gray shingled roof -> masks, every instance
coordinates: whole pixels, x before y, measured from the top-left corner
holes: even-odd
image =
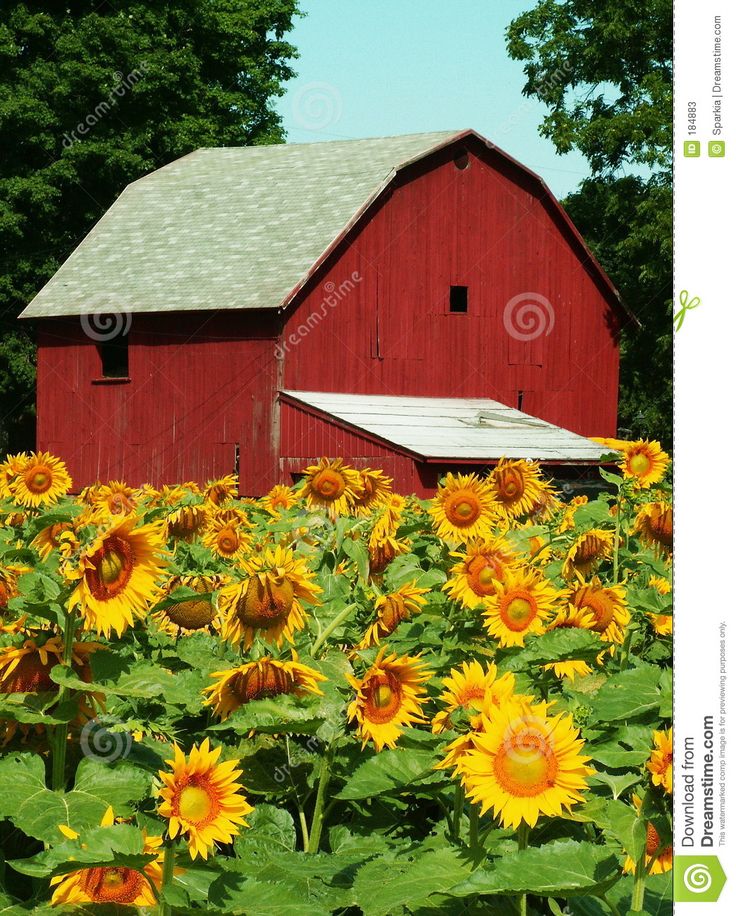
[[[396,168],[454,137],[458,132],[438,132],[376,139],[198,150],[129,185],[80,245],[21,314],[26,318],[115,312],[153,312],[182,310],[278,308],[362,207],[381,189]]]

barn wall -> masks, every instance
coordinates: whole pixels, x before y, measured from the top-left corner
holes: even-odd
[[[285,387],[291,389],[455,397],[488,397],[584,435],[616,435],[618,373],[617,316],[606,299],[600,283],[569,242],[569,233],[551,206],[541,203],[539,187],[484,147],[471,142],[468,168],[456,168],[452,150],[436,155],[396,183],[385,201],[375,206],[365,227],[347,236],[308,287],[286,322],[282,342]],[[553,319],[544,314],[546,333],[525,340],[524,314],[503,321],[506,306],[516,295],[529,302],[529,294],[543,297],[552,304]],[[448,313],[449,285],[469,287],[469,313]]]
[[[44,321],[39,334],[38,375],[38,446],[62,456],[68,464],[77,489],[96,480],[123,479],[133,486],[150,481],[153,485],[190,479],[202,482],[234,471],[238,446],[242,492],[246,494],[263,494],[275,481],[277,464],[273,425],[275,407],[276,369],[273,322],[258,316],[212,314],[205,315],[134,316],[129,337],[129,382],[100,381],[101,361],[97,346],[84,332],[78,320]]]

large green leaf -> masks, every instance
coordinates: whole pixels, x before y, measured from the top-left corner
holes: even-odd
[[[441,774],[432,771],[438,759],[433,752],[424,750],[397,748],[380,752],[369,758],[356,769],[336,797],[340,799],[353,800],[375,797],[382,793],[390,793],[403,790],[430,775],[436,776],[439,782]]]
[[[509,894],[532,893],[545,896],[569,896],[595,893],[608,886],[621,873],[617,858],[610,848],[572,840],[557,840],[540,847],[530,847],[494,860],[492,868],[481,868],[472,873],[466,880],[447,888],[446,893],[457,896],[466,896],[476,894]]]
[[[79,780],[74,790],[66,793],[47,789],[45,783],[45,767],[41,757],[27,753],[13,753],[0,761],[0,784],[4,787],[0,797],[0,817],[8,818],[27,835],[49,843],[56,843],[60,840],[59,824],[78,830],[98,825],[108,806],[112,804],[116,814],[123,815],[131,813],[127,802],[141,799],[150,789],[150,782],[144,773],[124,764],[113,767],[91,760],[83,761],[79,769]]]
[[[659,686],[661,671],[658,667],[649,665],[642,666],[625,670],[611,677],[600,689],[591,702],[593,720],[605,722],[633,719],[658,710],[661,702],[661,691]]]
[[[530,638],[524,649],[505,658],[501,667],[509,671],[526,671],[530,666],[571,659],[593,661],[602,649],[600,637],[595,633],[586,629],[557,629],[545,634]]]

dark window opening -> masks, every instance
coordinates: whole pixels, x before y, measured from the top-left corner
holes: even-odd
[[[523,407],[524,393],[523,389],[517,392],[517,409],[521,411]]]
[[[128,334],[121,334],[111,340],[98,343],[98,351],[100,355],[102,370],[102,378],[129,378],[128,345]]]
[[[454,313],[467,313],[468,309],[468,286],[450,286],[449,312]]]
[[[458,170],[463,170],[467,169],[470,163],[469,156],[467,150],[461,149],[456,152],[453,159],[455,166]]]

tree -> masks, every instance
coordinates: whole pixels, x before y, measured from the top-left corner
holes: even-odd
[[[4,2],[0,10],[0,215],[0,371],[0,447],[20,448],[32,445],[34,330],[16,320],[21,310],[90,230],[129,182],[199,147],[281,142],[285,138],[272,101],[283,92],[282,83],[294,74],[288,63],[297,55],[294,48],[283,39],[298,12],[296,0],[68,0],[62,4],[47,0]],[[1,439],[5,425],[7,442]]]
[[[516,18],[507,29],[507,45],[512,58],[525,61],[525,94],[539,98],[549,107],[539,132],[553,141],[560,154],[577,147],[587,158],[593,175],[563,202],[596,255],[643,326],[640,330],[626,326],[622,336],[620,423],[631,435],[656,437],[669,445],[672,434],[672,245],[671,116],[672,64],[671,3],[661,0],[643,4],[629,0],[540,0],[534,8]]]

